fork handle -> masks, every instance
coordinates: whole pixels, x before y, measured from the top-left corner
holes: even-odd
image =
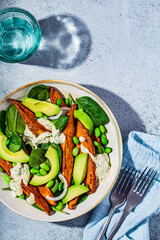
[[[131,211],[133,207],[132,207],[127,204],[126,203],[125,209],[124,207],[123,213],[116,225],[115,225],[113,229],[107,238],[107,240],[112,240],[112,239],[122,224],[125,219],[129,214]]]
[[[106,220],[106,221],[103,226],[97,238],[95,239],[98,240],[102,240],[108,226],[110,222],[112,216],[116,208],[112,207]]]

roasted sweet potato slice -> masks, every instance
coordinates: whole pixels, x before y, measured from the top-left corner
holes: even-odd
[[[65,135],[65,141],[62,145],[63,153],[62,170],[62,174],[63,174],[67,181],[69,187],[71,185],[72,175],[73,170],[74,158],[72,152],[74,147],[73,136],[74,138],[75,127],[74,110],[76,110],[76,104],[73,104],[67,115],[69,116],[69,119],[66,127],[63,132]]]
[[[49,94],[51,102],[55,104],[57,104],[57,100],[60,98],[62,100],[61,107],[67,107],[67,106],[64,101],[60,95],[55,89],[54,87],[51,87]]]
[[[101,140],[100,137],[96,137],[95,134],[91,134],[93,135],[91,137],[93,141],[96,141],[101,144]]]
[[[31,132],[36,135],[39,135],[47,131],[50,131],[47,129],[42,125],[34,118],[36,118],[34,113],[24,106],[18,101],[17,100],[9,99],[11,103],[15,105],[15,106],[18,110],[22,118],[22,119],[24,122],[28,127]]]
[[[21,184],[23,191],[29,198],[31,192],[32,193],[33,193],[35,197],[35,201],[38,206],[42,209],[49,215],[51,214],[50,209],[48,204],[42,196],[39,191],[38,188],[29,184],[26,186],[23,182],[22,180]],[[0,166],[6,171],[9,176],[10,176],[10,169],[13,167],[11,163],[7,161],[2,159],[1,157],[0,160]]]
[[[74,209],[79,197],[78,195],[77,197],[73,199],[70,201],[69,202],[68,207],[71,211],[72,210]]]
[[[47,195],[51,197],[53,197],[53,195],[50,189],[48,188],[44,185],[39,185],[41,186],[37,186],[40,193],[45,199],[48,203],[54,206],[55,206],[58,204],[54,201],[48,200],[46,197]]]

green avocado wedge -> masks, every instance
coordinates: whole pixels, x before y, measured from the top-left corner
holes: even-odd
[[[77,184],[81,184],[83,181],[85,177],[87,169],[88,155],[87,153],[83,153],[81,154],[80,154],[75,158],[73,172],[73,179],[76,185]]]
[[[28,108],[35,113],[39,111],[48,116],[50,116],[58,114],[60,111],[60,107],[57,105],[49,102],[43,101],[38,100],[30,98],[25,98],[22,100],[22,104]]]
[[[89,189],[83,185],[73,185],[69,187],[66,195],[62,200],[63,204],[67,203],[68,202],[78,196],[89,191]]]
[[[92,135],[93,131],[94,125],[92,120],[87,113],[78,111],[79,110],[74,110],[74,117],[78,119],[85,127],[87,129],[88,129],[90,137]]]
[[[49,173],[47,175],[43,176],[39,176],[35,175],[30,182],[30,184],[35,186],[42,185],[53,179],[58,173],[60,169],[58,153],[57,153],[56,149],[50,146],[47,151],[45,155],[45,157],[49,159],[51,164],[51,169]]]
[[[6,145],[6,142],[7,138],[4,134],[0,132],[0,157],[5,160],[12,162],[16,162],[25,163],[29,161],[29,157],[26,152],[25,153],[23,149],[22,149],[16,152],[13,152],[8,149]]]

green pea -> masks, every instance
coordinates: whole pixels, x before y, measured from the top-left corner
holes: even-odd
[[[112,150],[112,148],[108,147],[105,148],[105,153],[110,153]]]
[[[9,146],[10,141],[8,138],[5,143],[7,147],[8,144]]]
[[[50,181],[46,184],[47,189],[48,188],[49,188],[53,187],[54,183],[54,181],[52,180]]]
[[[66,105],[69,105],[69,98],[66,98],[65,101]]]
[[[46,116],[41,117],[44,119],[48,119],[48,117]]]
[[[58,202],[57,207],[56,205],[56,209],[61,210],[63,206],[63,203],[62,202]]]
[[[59,184],[58,180],[56,178],[55,182],[55,186],[54,184],[53,188],[51,188],[53,194],[54,193],[57,191]]]
[[[20,199],[24,199],[25,197],[24,193],[23,195],[22,193],[19,197]]]
[[[38,176],[43,176],[39,173],[35,174]]]
[[[40,166],[41,168],[47,171],[51,170],[50,169],[49,165],[46,163],[42,163]]]
[[[5,180],[7,184],[9,184],[11,180],[8,174],[5,174],[4,176],[4,180]]]
[[[46,170],[41,168],[40,170],[40,174],[43,176],[47,175],[47,174]]]
[[[108,140],[104,138],[101,138],[101,141],[103,145],[107,145],[108,144]]]
[[[0,172],[4,172],[3,168],[1,166],[0,168]]]
[[[105,133],[102,133],[100,137],[102,138],[106,138],[106,137]]]
[[[63,190],[62,189],[62,182],[60,182],[58,188],[59,191]]]
[[[81,108],[78,109],[79,112],[83,112],[84,110]]]
[[[30,172],[34,174],[34,173],[38,173],[40,171],[34,168],[32,168],[31,167]]]
[[[94,145],[97,146],[100,144],[96,141],[94,141]]]
[[[16,161],[15,163],[14,161],[12,164],[13,167],[17,165]]]
[[[100,125],[99,128],[102,133],[105,133],[105,127],[102,125]]]
[[[59,98],[57,101],[57,105],[60,106],[61,106],[62,102],[62,99]]]
[[[35,113],[35,116],[39,118],[43,117],[43,113],[39,111]]]
[[[98,137],[99,137],[101,133],[99,128],[97,126],[95,129],[95,136]]]
[[[79,151],[78,147],[75,147],[72,152],[73,156],[77,156],[79,152]]]
[[[79,144],[79,140],[75,135],[73,138],[73,141],[75,144]]]

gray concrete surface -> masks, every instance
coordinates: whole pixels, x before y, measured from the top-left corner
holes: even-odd
[[[159,97],[160,85],[160,4],[159,0],[138,1],[138,0],[131,1],[127,0],[114,1],[96,0],[59,0],[55,1],[49,0],[34,0],[30,1],[20,0],[0,0],[0,8],[17,6],[28,10],[39,20],[42,31],[42,39],[40,47],[36,54],[26,61],[20,64],[9,64],[1,62],[0,67],[0,100],[16,88],[33,81],[45,79],[59,79],[71,81],[85,86],[94,92],[106,102],[116,117],[122,133],[123,140],[127,139],[127,135],[132,129],[155,134],[160,134],[160,97]],[[43,223],[30,220],[16,214],[0,203],[0,239],[7,240],[26,240],[31,239],[40,240],[55,239],[78,240],[82,239],[83,229],[90,217],[90,213],[71,221],[59,223]],[[150,240],[156,240],[160,239],[160,214],[150,219]]]

